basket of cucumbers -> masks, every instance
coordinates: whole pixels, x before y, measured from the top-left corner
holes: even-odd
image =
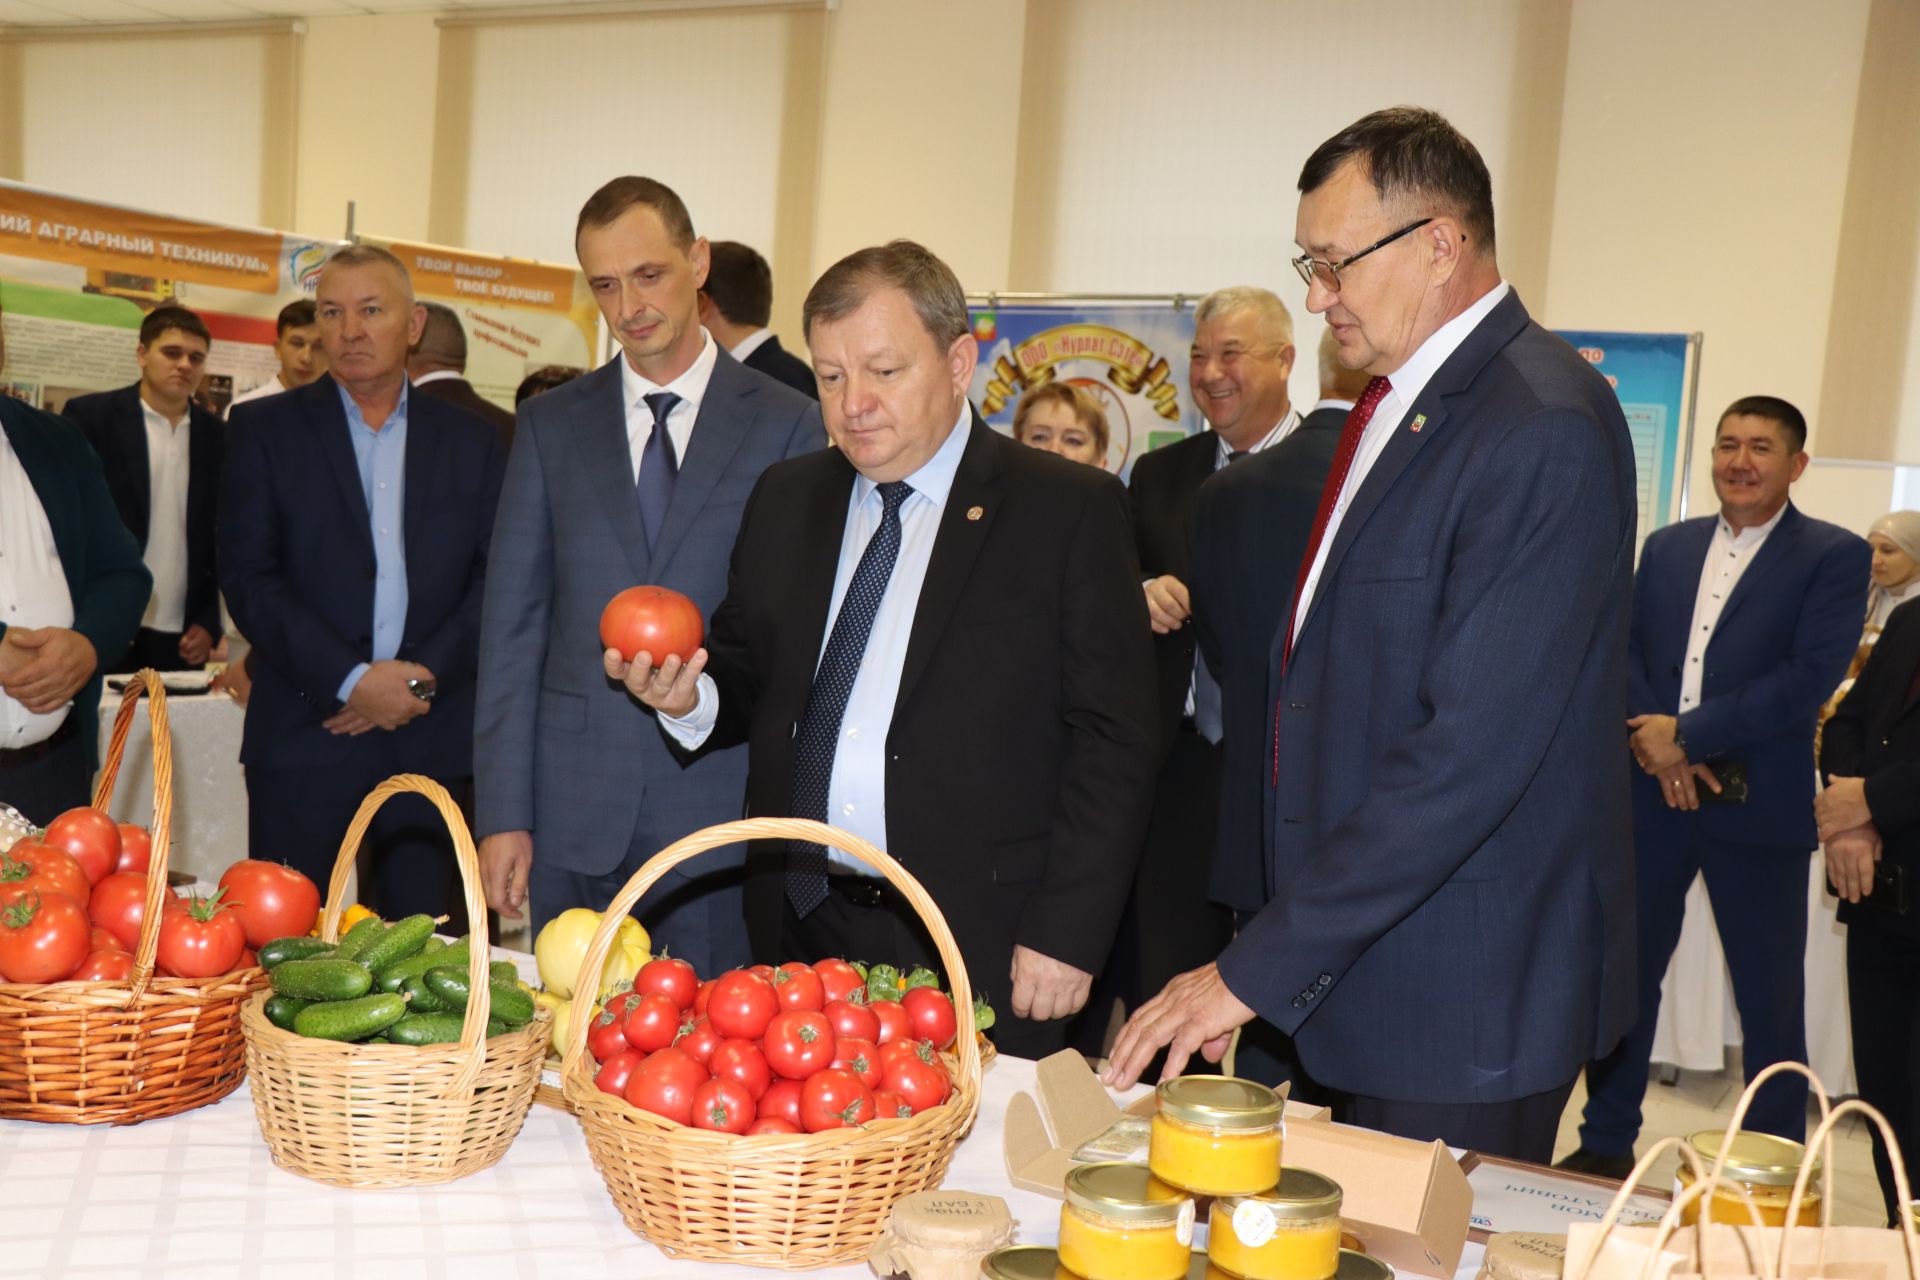
[[[454,801],[439,784],[418,775],[400,775],[381,784],[363,802],[340,847],[317,937],[278,939],[261,950],[271,989],[253,996],[241,1013],[248,1071],[259,1125],[277,1165],[313,1180],[347,1187],[385,1187],[449,1182],[497,1163],[518,1132],[532,1101],[552,1022],[504,961],[492,966],[474,842]],[[450,944],[434,936],[435,919],[421,914],[389,924],[371,916],[340,932],[346,882],[369,824],[383,802],[404,792],[422,795],[435,805],[452,834],[473,933]]]

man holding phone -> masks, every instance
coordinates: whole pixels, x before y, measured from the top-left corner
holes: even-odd
[[[1560,1167],[1618,1178],[1631,1170],[1659,1008],[1661,983],[1680,933],[1688,891],[1696,875],[1704,877],[1727,960],[1743,1032],[1745,1070],[1749,1078],[1776,1061],[1805,1061],[1804,986],[1808,859],[1815,846],[1813,743],[1818,708],[1844,674],[1857,640],[1872,554],[1864,540],[1839,527],[1803,516],[1787,495],[1808,465],[1805,418],[1791,403],[1768,395],[1734,401],[1719,421],[1711,469],[1720,511],[1657,530],[1645,542],[1636,576],[1628,662],[1630,747],[1642,773],[1634,787],[1638,938],[1639,1020],[1614,1052],[1590,1064],[1581,1145]],[[1748,1114],[1745,1127],[1804,1141],[1806,1088],[1800,1077],[1770,1081]]]

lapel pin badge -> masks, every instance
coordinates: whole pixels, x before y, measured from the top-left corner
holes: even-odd
[[[969,508],[966,514],[966,518],[970,521],[978,521],[982,519],[984,515],[984,507],[976,505]]]
[[[1416,433],[1420,432],[1426,421],[1426,415],[1420,414],[1415,416],[1410,426],[1410,431]]]

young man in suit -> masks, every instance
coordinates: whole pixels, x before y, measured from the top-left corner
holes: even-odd
[[[88,804],[98,745],[97,716],[103,672],[129,645],[151,593],[151,576],[142,562],[139,546],[120,519],[97,458],[70,423],[0,393],[0,547],[7,553],[0,556],[0,799],[42,826],[66,810]],[[4,329],[0,326],[0,370],[5,366]]]
[[[482,626],[482,710],[477,724],[478,832],[489,901],[505,916],[517,917],[530,898],[535,928],[571,906],[603,907],[646,858],[691,831],[739,817],[747,767],[744,751],[715,752],[683,771],[659,732],[599,670],[598,617],[613,595],[636,584],[658,584],[686,594],[709,618],[725,593],[726,565],[748,496],[768,465],[825,446],[818,410],[811,401],[742,367],[699,323],[696,298],[707,269],[708,248],[676,193],[652,179],[622,176],[604,185],[581,209],[575,235],[581,266],[622,352],[603,368],[525,402],[500,508]],[[747,961],[741,882],[744,853],[738,849],[708,855],[667,877],[635,909],[656,938],[708,975]]]
[[[819,393],[813,370],[800,358],[786,351],[768,325],[771,317],[772,281],[770,266],[757,251],[736,241],[712,241],[709,273],[699,296],[701,323],[739,362],[818,401]]]
[[[327,362],[316,317],[315,305],[311,299],[301,298],[289,303],[281,309],[277,319],[274,351],[280,365],[279,372],[272,378],[235,398],[226,413],[230,419],[233,407],[278,394],[310,383],[326,372]]]
[[[480,395],[465,377],[468,354],[467,338],[457,312],[444,304],[430,301],[420,303],[426,314],[426,324],[408,359],[408,377],[414,389],[456,406],[490,423],[500,433],[504,449],[511,447],[515,422],[514,414]]]
[[[1534,323],[1498,272],[1490,175],[1473,145],[1433,111],[1400,107],[1368,115],[1322,144],[1303,166],[1296,234],[1309,311],[1327,315],[1346,363],[1373,376],[1343,426],[1287,613],[1272,643],[1268,677],[1274,701],[1263,792],[1271,899],[1213,964],[1179,977],[1133,1018],[1116,1047],[1110,1081],[1128,1084],[1163,1043],[1176,1073],[1196,1050],[1218,1059],[1233,1028],[1259,1016],[1293,1037],[1310,1076],[1349,1097],[1344,1117],[1365,1127],[1534,1161],[1549,1159],[1560,1115],[1583,1061],[1611,1048],[1632,1018],[1631,868],[1623,751],[1625,632],[1635,529],[1635,468],[1627,426],[1612,390],[1569,346]],[[1381,1051],[1383,1029],[1418,1052]]]
[[[171,304],[154,309],[141,323],[136,355],[142,375],[137,383],[114,391],[75,397],[63,409],[97,452],[122,521],[140,544],[155,585],[133,644],[113,670],[183,670],[201,667],[222,633],[215,554],[215,526],[224,449],[224,424],[193,401],[210,347],[210,334],[198,314]]]
[[[1156,762],[1149,632],[1121,485],[1105,472],[1018,443],[987,428],[965,399],[977,356],[958,279],[925,247],[901,240],[841,259],[811,289],[803,311],[833,449],[771,467],[755,491],[733,553],[727,597],[713,617],[707,646],[688,663],[606,653],[607,666],[691,754],[744,740],[749,744],[748,813],[828,820],[887,850],[926,886],[956,936],[974,987],[1000,1011],[993,1038],[1006,1051],[1035,1058],[1059,1047],[1107,954],[1134,870]],[[849,955],[933,963],[931,942],[898,892],[850,857],[809,844],[765,852],[748,891],[754,949],[762,959]]]
[[[1697,875],[1706,883],[1743,1027],[1743,1066],[1749,1078],[1777,1061],[1805,1061],[1804,965],[1809,857],[1815,845],[1813,749],[1818,710],[1841,680],[1857,644],[1872,554],[1864,539],[1798,512],[1788,492],[1807,466],[1805,419],[1794,405],[1771,396],[1738,399],[1723,415],[1715,435],[1712,471],[1720,512],[1661,528],[1645,541],[1635,581],[1629,661],[1630,745],[1641,770],[1633,789],[1638,945],[1638,1020],[1618,1047],[1590,1065],[1580,1149],[1561,1163],[1569,1169],[1622,1178],[1632,1167],[1664,977],[1683,923],[1686,894]],[[1746,1117],[1745,1127],[1804,1142],[1806,1084],[1788,1075],[1765,1085]]]
[[[480,600],[504,458],[496,432],[481,420],[431,397],[409,395],[404,361],[424,321],[404,265],[382,248],[357,244],[334,253],[320,275],[315,301],[331,373],[306,387],[239,407],[233,417],[220,523],[221,579],[234,620],[252,644],[253,669],[241,750],[248,791],[250,844],[257,856],[286,861],[323,884],[358,805],[379,782],[397,773],[424,773],[460,797],[470,787]],[[387,917],[460,912],[451,840],[439,816],[422,798],[404,795],[377,812],[363,849],[374,871],[363,883],[363,899]]]

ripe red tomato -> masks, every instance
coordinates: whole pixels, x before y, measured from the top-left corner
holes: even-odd
[[[866,983],[858,971],[843,959],[829,958],[818,962],[812,967],[820,977],[828,1000],[844,1000],[863,1005],[867,1000]]]
[[[79,967],[67,980],[72,981],[125,981],[130,975],[134,961],[133,955],[123,950],[95,950],[88,953]]]
[[[604,608],[598,628],[602,647],[618,650],[625,661],[632,662],[639,652],[647,652],[656,666],[669,655],[676,655],[685,663],[699,648],[704,636],[704,622],[697,605],[683,594],[663,587],[646,585],[621,590]]]
[[[779,967],[773,980],[783,1009],[821,1010],[825,1003],[824,985],[818,975],[807,965],[797,962],[790,962]]]
[[[762,1048],[770,1066],[777,1075],[790,1080],[803,1080],[831,1064],[835,1053],[835,1035],[831,1024],[824,1014],[801,1010],[789,1010],[778,1014],[768,1025]]]
[[[0,856],[0,893],[15,890],[62,893],[83,904],[89,900],[92,882],[80,864],[64,851],[50,848],[36,840],[24,839],[15,843],[7,853]]]
[[[683,1022],[673,1045],[703,1066],[708,1065],[713,1053],[725,1038],[713,1029],[709,1020],[703,1017],[698,1017],[689,1022]]]
[[[643,1061],[643,1055],[629,1047],[614,1053],[603,1061],[595,1074],[594,1083],[599,1090],[610,1095],[623,1097],[634,1069]]]
[[[67,852],[81,865],[91,883],[97,883],[115,868],[121,852],[120,835],[116,825],[107,814],[88,806],[68,810],[55,818],[42,837],[46,846]]]
[[[681,1025],[681,1011],[666,995],[646,994],[634,1002],[624,1024],[625,1039],[634,1048],[646,1054],[672,1046],[678,1037]]]
[[[880,1046],[879,1055],[883,1071],[889,1068],[898,1059],[903,1057],[922,1056],[931,1057],[935,1052],[930,1041],[916,1039],[904,1039],[890,1042]]]
[[[718,979],[707,979],[699,984],[691,1010],[696,1017],[706,1017],[708,1010],[712,991]]]
[[[95,924],[90,931],[89,948],[90,952],[107,951],[132,951],[125,946],[109,931]]]
[[[114,872],[100,880],[93,888],[88,901],[89,914],[94,924],[110,933],[126,951],[137,949],[148,889],[148,876],[138,872]]]
[[[956,1034],[957,1020],[951,997],[947,994],[930,987],[908,990],[903,996],[902,1005],[909,1019],[916,1037],[931,1041],[936,1050],[951,1047]]]
[[[116,824],[121,838],[121,851],[115,871],[134,871],[144,873],[149,870],[151,855],[151,837],[147,828],[127,823]]]
[[[745,1136],[776,1135],[798,1135],[804,1132],[797,1122],[774,1116],[758,1116],[745,1132]]]
[[[748,967],[747,971],[770,983],[774,982],[776,970],[773,966],[765,964],[755,964]]]
[[[194,900],[182,910],[162,912],[155,965],[162,975],[187,978],[213,977],[235,971],[248,942],[239,916],[222,902],[219,890],[212,898]]]
[[[745,970],[734,970],[720,976],[714,987],[706,1015],[716,1031],[724,1038],[758,1039],[765,1034],[770,1021],[779,1010],[779,1001],[771,983]]]
[[[589,1028],[587,1041],[589,1050],[596,1062],[604,1063],[622,1051],[630,1048],[624,1029],[624,1019],[609,1008],[593,1019]]]
[[[642,994],[660,994],[673,1001],[677,1009],[685,1011],[693,1006],[699,983],[696,972],[690,963],[682,959],[662,957],[648,962],[640,968],[633,981],[633,991]]]
[[[679,1049],[665,1048],[648,1055],[633,1072],[628,1082],[624,1097],[630,1104],[683,1125],[691,1124],[693,1095],[710,1077],[706,1069]]]
[[[715,1078],[696,1088],[692,1101],[692,1124],[696,1128],[743,1135],[757,1118],[754,1101],[746,1086],[733,1079]]]
[[[877,1042],[880,1029],[878,1017],[867,1007],[839,999],[829,999],[822,1011],[833,1026],[837,1038],[851,1037],[870,1042]]]
[[[901,1004],[896,1001],[883,1000],[871,1003],[868,1007],[879,1022],[878,1044],[885,1045],[895,1040],[912,1038],[911,1024]]]
[[[616,1019],[624,1023],[625,1018],[639,998],[640,993],[629,990],[615,994],[608,998],[603,1007],[602,1012],[611,1012]]]
[[[929,1107],[941,1104],[950,1096],[952,1089],[951,1079],[944,1064],[929,1048],[909,1055],[898,1055],[889,1061],[884,1070],[882,1087],[899,1093],[915,1115]]]
[[[320,896],[315,884],[301,872],[278,863],[246,858],[233,864],[220,876],[219,887],[225,891],[227,904],[236,913],[248,945],[257,948],[279,938],[306,934],[313,926],[320,907]]]
[[[793,1126],[793,1132],[801,1132],[800,1115],[801,1081],[776,1079],[758,1101],[758,1115],[764,1119],[779,1119]]]
[[[16,983],[41,984],[65,980],[82,964],[88,953],[89,926],[84,908],[66,894],[55,892],[13,892],[0,911],[0,980]]]
[[[801,1124],[809,1133],[867,1123],[874,1118],[874,1100],[872,1092],[852,1073],[830,1067],[814,1074],[803,1083],[801,1097]]]
[[[735,1080],[744,1086],[756,1102],[764,1095],[773,1082],[772,1070],[759,1046],[748,1040],[730,1039],[722,1042],[713,1052],[707,1065],[715,1077]]]
[[[877,1049],[873,1043],[862,1038],[836,1036],[836,1051],[831,1067],[851,1071],[870,1089],[879,1087],[882,1075],[882,1068]]]
[[[874,1093],[876,1119],[881,1121],[909,1117],[914,1113],[898,1092],[890,1089],[876,1089]]]

